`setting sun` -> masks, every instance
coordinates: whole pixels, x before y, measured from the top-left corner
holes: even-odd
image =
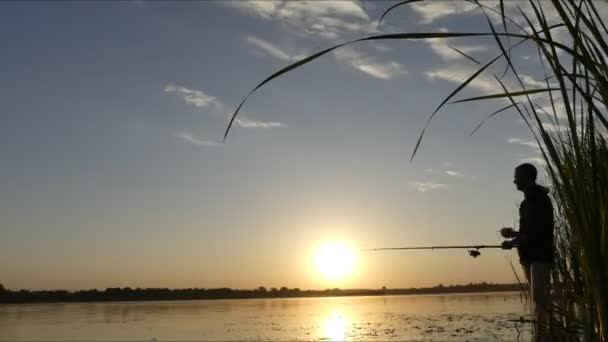
[[[355,262],[355,258],[352,249],[342,243],[330,242],[321,245],[316,251],[314,261],[317,272],[325,278],[331,280],[338,280],[350,274],[354,270]]]

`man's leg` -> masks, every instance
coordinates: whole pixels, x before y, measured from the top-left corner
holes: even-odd
[[[547,341],[550,334],[551,314],[551,307],[552,303],[550,292],[550,265],[542,262],[533,262],[530,267],[530,278],[531,294],[535,309],[535,318],[537,322],[536,327],[536,341]]]
[[[522,263],[522,268],[524,272],[526,279],[525,279],[528,284],[531,284],[530,271],[530,264],[528,263]]]

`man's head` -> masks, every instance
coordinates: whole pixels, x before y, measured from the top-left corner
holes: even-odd
[[[515,184],[518,190],[523,191],[535,185],[536,183],[537,171],[533,164],[525,163],[520,165],[515,168],[514,180],[514,184]]]

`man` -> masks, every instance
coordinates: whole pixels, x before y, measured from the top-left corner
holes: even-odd
[[[524,199],[519,208],[520,219],[518,232],[510,228],[503,228],[500,233],[503,237],[511,239],[503,242],[502,249],[518,248],[520,260],[530,286],[532,299],[535,305],[535,314],[537,322],[536,340],[540,341],[547,334],[550,323],[551,309],[551,299],[549,290],[550,284],[550,271],[554,256],[554,222],[552,202],[548,195],[548,189],[536,184],[537,170],[533,165],[526,163],[515,167],[514,183],[518,189],[524,193]]]

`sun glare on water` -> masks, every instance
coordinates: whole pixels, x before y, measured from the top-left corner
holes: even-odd
[[[319,274],[328,280],[339,280],[347,276],[354,271],[355,263],[355,257],[352,249],[343,243],[333,242],[328,242],[319,246],[315,253],[315,268]]]

